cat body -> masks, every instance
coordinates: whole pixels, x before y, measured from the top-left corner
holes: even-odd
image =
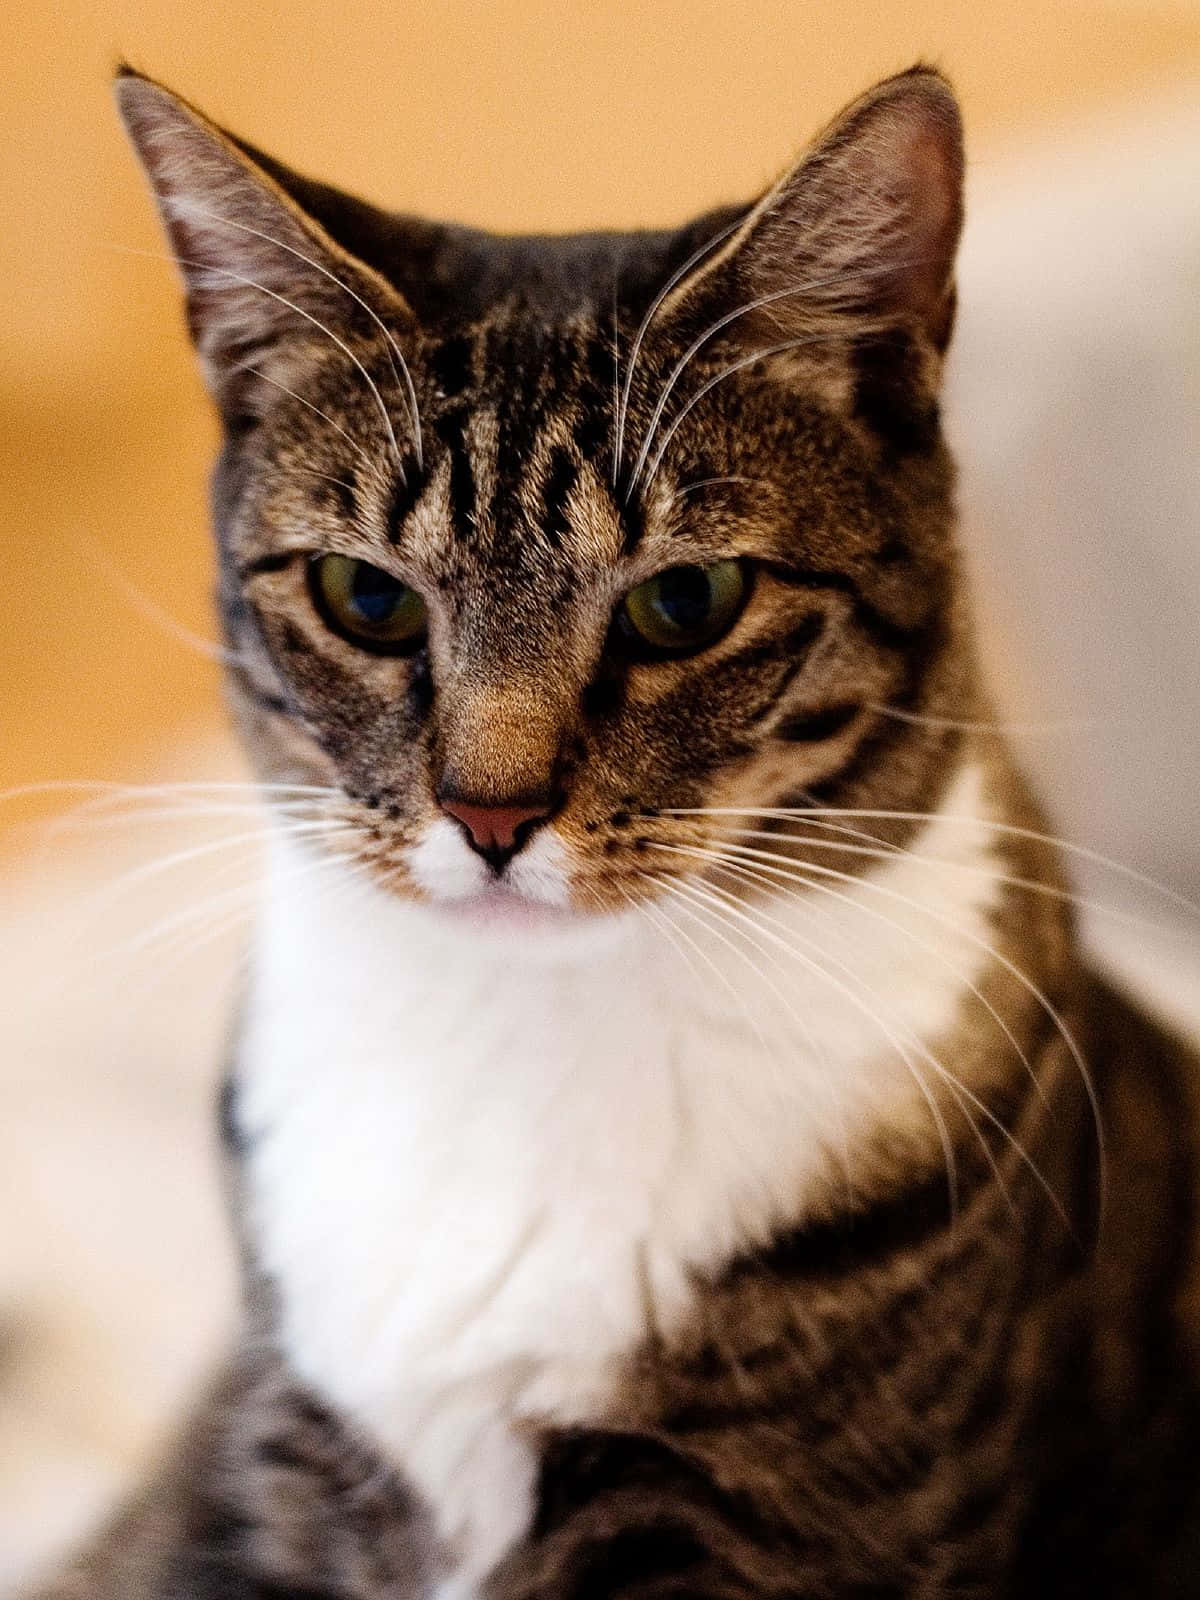
[[[223,1108],[246,1269],[246,1335],[163,1476],[52,1594],[105,1597],[886,1596],[1191,1593],[1200,1552],[1197,1506],[1192,1059],[1086,971],[1053,846],[985,715],[953,544],[952,478],[935,407],[961,207],[958,114],[941,78],[918,69],[869,93],[749,212],[717,213],[675,233],[508,241],[377,213],[238,144],[146,78],[125,76],[121,101],[187,279],[191,326],[227,431],[214,493],[233,701],[274,811],[266,890]]]

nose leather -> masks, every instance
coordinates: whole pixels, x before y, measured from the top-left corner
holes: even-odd
[[[447,797],[441,801],[442,809],[464,827],[474,848],[490,859],[510,855],[519,847],[519,834],[523,827],[545,819],[551,807],[544,804],[485,806]]]

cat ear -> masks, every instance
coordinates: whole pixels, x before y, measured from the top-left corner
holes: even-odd
[[[742,343],[777,344],[789,340],[873,336],[900,327],[940,356],[948,343],[954,313],[953,263],[962,221],[963,150],[960,114],[950,85],[935,70],[919,67],[884,81],[851,105],[816,139],[800,161],[768,191],[710,263],[676,293],[680,311],[687,302],[730,317],[727,337]]]
[[[211,390],[227,418],[251,409],[259,374],[280,383],[300,352],[316,343],[346,344],[348,330],[402,329],[413,321],[405,300],[375,272],[342,249],[273,177],[223,131],[180,98],[141,74],[123,68],[115,86],[120,114],[152,186],[164,226],[184,279],[189,327]]]

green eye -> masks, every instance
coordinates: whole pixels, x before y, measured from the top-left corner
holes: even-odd
[[[317,559],[310,565],[310,585],[315,605],[323,620],[333,630],[360,647],[380,653],[401,654],[416,650],[425,639],[427,618],[425,602],[417,591],[380,569],[364,561],[332,553]]]
[[[725,560],[708,566],[684,565],[667,569],[628,593],[617,614],[617,627],[625,642],[644,658],[660,658],[697,652],[712,644],[733,625],[748,598],[749,582],[746,569],[739,560]]]

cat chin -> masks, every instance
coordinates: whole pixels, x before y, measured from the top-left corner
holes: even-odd
[[[523,953],[569,954],[579,947],[625,926],[629,913],[598,910],[573,903],[571,851],[550,827],[542,830],[510,864],[503,880],[498,882],[480,858],[464,843],[459,827],[441,819],[430,826],[418,844],[409,851],[407,864],[413,880],[423,895],[418,908],[431,933],[484,943],[510,943],[515,939]]]
[[[496,884],[465,897],[433,901],[430,907],[434,915],[444,918],[458,926],[502,933],[516,932],[551,933],[557,930],[572,930],[595,922],[596,914],[531,898],[502,884]]]

